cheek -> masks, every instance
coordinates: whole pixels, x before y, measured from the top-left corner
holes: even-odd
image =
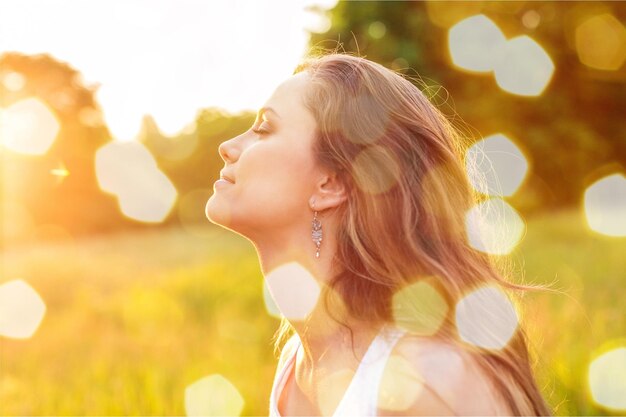
[[[299,197],[305,187],[307,179],[300,168],[296,165],[276,163],[267,168],[266,172],[260,173],[252,178],[251,185],[247,190],[253,192],[255,195],[264,200],[270,199],[278,199],[282,201]]]
[[[302,205],[302,201],[308,201],[308,197],[304,195],[310,182],[310,163],[306,155],[300,155],[293,152],[274,152],[267,155],[255,155],[254,160],[249,158],[245,173],[245,183],[237,184],[242,186],[241,190],[246,196],[254,199],[257,203],[276,208],[279,204],[285,208]]]

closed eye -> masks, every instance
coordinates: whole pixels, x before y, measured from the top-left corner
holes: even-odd
[[[270,133],[269,131],[262,129],[258,129],[254,130],[253,128],[253,132],[258,134],[261,135],[265,135]],[[263,125],[262,123],[261,126]]]

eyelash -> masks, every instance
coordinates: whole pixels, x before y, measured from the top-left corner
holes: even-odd
[[[260,129],[254,130],[253,128],[253,132],[258,134],[261,135],[265,135],[270,133],[269,131],[265,130],[258,130]]]

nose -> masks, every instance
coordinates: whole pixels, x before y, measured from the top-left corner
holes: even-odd
[[[237,138],[233,138],[228,140],[221,143],[218,148],[218,151],[222,159],[226,162],[233,163],[235,159],[236,153],[234,139]]]

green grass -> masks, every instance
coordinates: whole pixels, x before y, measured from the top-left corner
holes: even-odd
[[[81,241],[74,245],[43,245],[4,253],[2,282],[17,278],[25,279],[45,299],[47,310],[43,322],[32,338],[24,340],[0,339],[0,413],[4,415],[53,414],[76,415],[184,415],[184,387],[209,374],[220,373],[236,386],[246,401],[244,414],[266,414],[275,364],[270,341],[279,321],[263,312],[262,277],[254,249],[248,241],[231,233],[208,227],[196,229],[203,237],[180,230],[118,235]]]
[[[513,259],[524,274],[527,281],[542,283],[555,282],[555,287],[562,290],[563,294],[546,293],[528,295],[525,318],[538,358],[537,373],[539,381],[545,386],[546,397],[552,392],[551,405],[560,404],[556,412],[560,415],[607,415],[612,411],[593,405],[587,383],[587,372],[589,363],[602,347],[626,337],[626,309],[624,301],[626,277],[626,238],[607,237],[589,230],[581,211],[563,211],[532,219],[528,224],[527,233],[520,245],[513,254]],[[626,381],[622,381],[622,386],[626,386]]]
[[[267,415],[269,394],[276,364],[270,340],[280,321],[267,313],[263,303],[262,277],[254,248],[246,239],[211,225],[192,230],[175,229],[97,237],[70,244],[45,244],[4,251],[0,283],[22,277],[45,299],[47,311],[39,330],[27,340],[0,338],[0,415],[184,415],[184,388],[203,377],[218,372],[235,385],[245,400],[243,415]],[[524,319],[531,337],[537,364],[537,377],[550,402],[561,415],[596,415],[608,413],[592,404],[586,383],[587,367],[595,351],[607,343],[626,335],[623,289],[626,276],[626,239],[606,238],[588,230],[578,212],[563,212],[529,220],[526,236],[511,257],[528,282],[546,283],[554,281],[567,295],[548,293],[526,293]]]

